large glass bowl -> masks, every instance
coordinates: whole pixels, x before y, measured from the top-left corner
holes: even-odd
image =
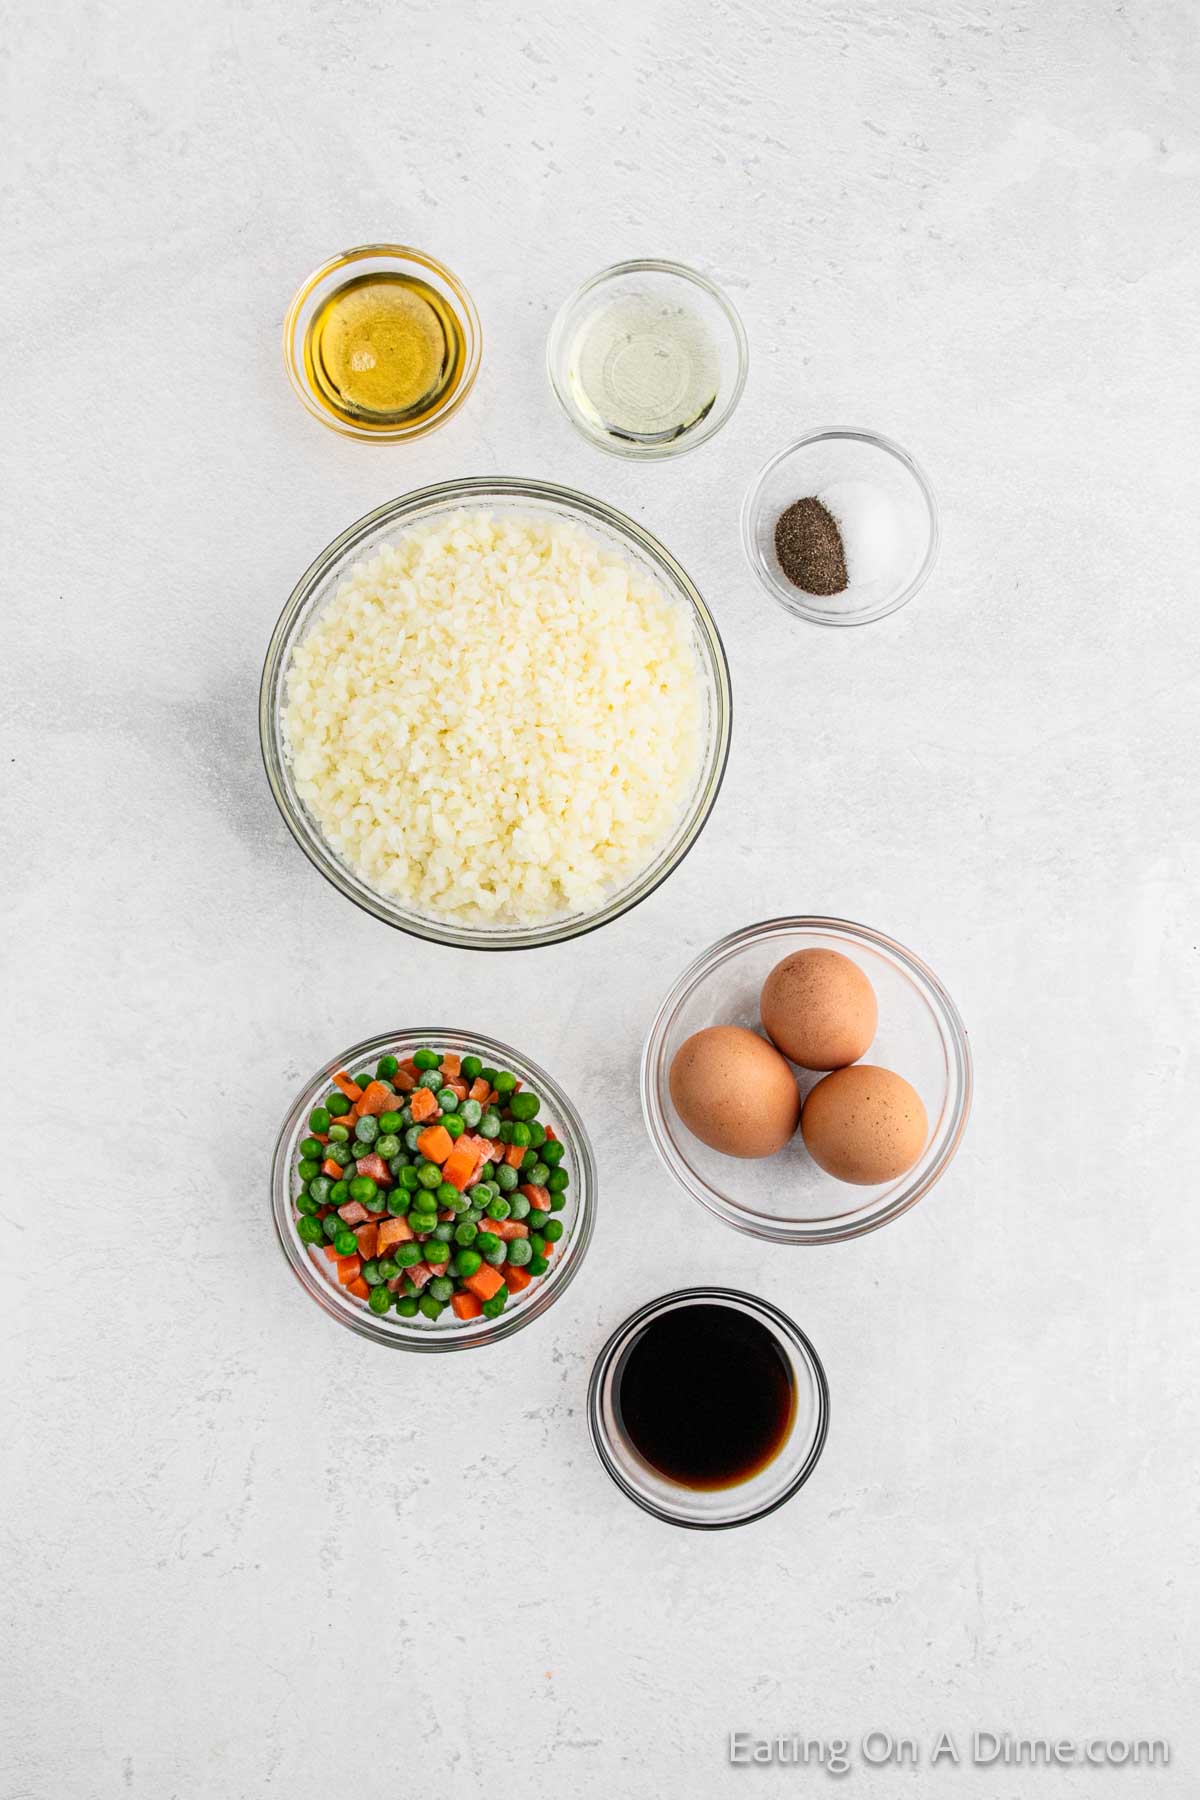
[[[840,919],[794,916],[757,924],[718,941],[685,970],[667,995],[651,1027],[642,1057],[641,1090],[644,1115],[654,1148],[676,1181],[695,1199],[727,1223],[752,1236],[783,1243],[823,1244],[860,1236],[895,1219],[912,1207],[942,1176],[958,1148],[970,1108],[973,1068],[966,1031],[955,1004],[932,971],[916,955],[878,931]],[[847,1185],[824,1173],[806,1152],[799,1131],[785,1148],[769,1158],[745,1160],[725,1156],[700,1142],[679,1120],[670,1097],[669,1070],[677,1049],[694,1031],[721,1023],[759,1030],[759,997],[765,976],[785,957],[807,947],[831,949],[849,957],[867,973],[878,999],[879,1029],[863,1060],[896,1071],[915,1087],[925,1105],[930,1127],[926,1146],[915,1166],[893,1182],[870,1187]],[[818,1073],[794,1070],[804,1096],[822,1078]]]
[[[572,1281],[591,1242],[596,1202],[596,1172],[591,1146],[583,1123],[570,1100],[546,1072],[511,1046],[483,1035],[452,1027],[402,1029],[359,1043],[324,1065],[296,1096],[280,1131],[273,1159],[271,1193],[273,1220],[284,1256],[305,1291],[330,1317],[372,1341],[418,1352],[464,1349],[496,1342],[543,1315]],[[298,1237],[293,1197],[297,1190],[298,1144],[308,1133],[307,1120],[313,1108],[329,1090],[334,1072],[372,1067],[388,1052],[403,1059],[423,1045],[447,1052],[485,1054],[495,1067],[507,1069],[544,1101],[538,1122],[551,1125],[566,1149],[563,1165],[571,1174],[564,1208],[556,1215],[566,1228],[546,1273],[513,1299],[496,1319],[458,1320],[449,1310],[437,1321],[405,1320],[392,1311],[380,1317],[331,1279],[321,1246],[312,1251]]]
[[[272,792],[290,831],[311,862],[342,894],[384,922],[422,938],[466,948],[522,949],[565,941],[614,920],[649,895],[678,865],[702,831],[720,788],[729,751],[732,704],[728,664],[717,628],[697,588],[671,554],[638,524],[599,500],[548,483],[514,478],[468,478],[439,484],[394,499],[350,526],[305,572],[289,599],[271,637],[261,682],[259,718],[262,753]],[[298,796],[283,739],[281,716],[292,649],[353,567],[410,528],[466,506],[569,520],[638,564],[688,611],[702,688],[701,750],[691,789],[672,830],[648,864],[590,910],[559,914],[529,925],[463,923],[420,912],[374,890],[330,848]]]

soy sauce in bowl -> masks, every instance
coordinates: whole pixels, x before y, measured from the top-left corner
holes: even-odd
[[[613,1407],[619,1427],[639,1454],[667,1480],[697,1490],[723,1489],[749,1480],[775,1458],[790,1433],[797,1399],[790,1364],[774,1333],[750,1314],[723,1304],[697,1303],[658,1315],[644,1326],[626,1347],[613,1375]]]

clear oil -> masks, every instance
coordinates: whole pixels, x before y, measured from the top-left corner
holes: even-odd
[[[442,408],[462,379],[465,363],[465,334],[457,313],[434,287],[417,277],[393,271],[359,275],[335,290],[314,314],[303,345],[306,370],[313,394],[335,418],[365,429],[391,430],[400,425],[415,425]]]
[[[698,425],[714,407],[720,382],[720,362],[717,348],[703,320],[685,307],[642,295],[627,295],[605,302],[585,320],[573,344],[569,362],[569,377],[580,411],[609,436],[628,442],[649,445],[670,443]]]

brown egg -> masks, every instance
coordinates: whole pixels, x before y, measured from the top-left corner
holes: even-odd
[[[669,1077],[670,1095],[681,1121],[704,1143],[723,1154],[741,1158],[767,1157],[781,1148],[794,1135],[800,1114],[800,1095],[792,1072],[782,1055],[756,1033],[738,1026],[713,1026],[694,1033],[681,1045],[672,1062]]]
[[[868,1186],[897,1179],[915,1164],[924,1149],[928,1133],[927,1113],[919,1096],[908,1082],[890,1070],[868,1064],[857,1064],[826,1075],[810,1092],[803,1106],[801,1129],[806,1148],[821,1168],[841,1181]]]
[[[857,1061],[868,1050],[876,1032],[878,1011],[875,993],[864,971],[848,957],[827,948],[800,949],[777,964],[765,980],[760,999],[762,1026],[779,1049],[801,1067],[813,1070],[833,1070]]]

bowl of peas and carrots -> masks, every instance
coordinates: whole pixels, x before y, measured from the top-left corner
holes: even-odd
[[[284,1255],[301,1284],[329,1315],[371,1339],[421,1351],[463,1348],[507,1336],[546,1311],[574,1276],[590,1241],[595,1205],[595,1167],[586,1131],[572,1104],[550,1076],[510,1046],[478,1033],[438,1027],[396,1032],[358,1044],[321,1068],[295,1099],[278,1138],[272,1172],[273,1217]]]

